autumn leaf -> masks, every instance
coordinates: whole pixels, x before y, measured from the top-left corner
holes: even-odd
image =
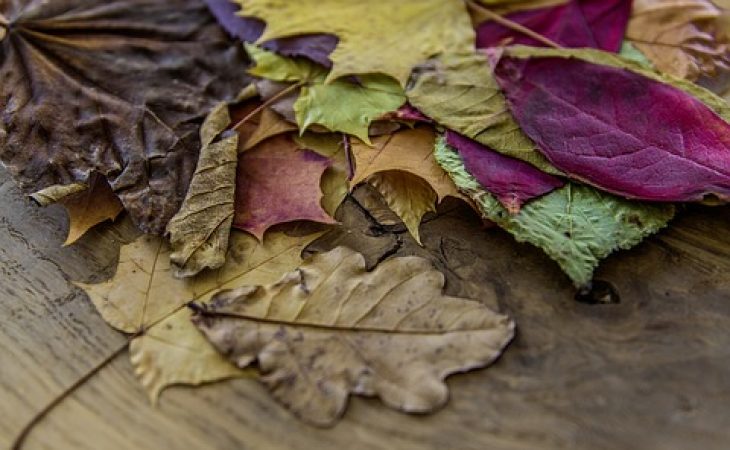
[[[289,135],[279,135],[266,140],[254,148],[241,153],[239,157],[236,186],[235,214],[233,226],[262,239],[267,229],[276,224],[300,220],[306,220],[330,224],[336,222],[322,208],[321,203],[322,193],[320,189],[320,181],[324,172],[331,164],[330,160],[311,151],[300,149]]]
[[[674,87],[627,71],[574,59],[543,57],[526,59],[502,58],[496,70],[497,79],[506,92],[512,112],[526,134],[537,143],[540,150],[553,164],[571,177],[624,197],[654,201],[698,201],[709,195],[730,200],[730,124],[699,100]],[[647,111],[651,114],[637,115],[635,111]]]
[[[334,64],[326,79],[330,82],[347,75],[380,74],[389,75],[404,87],[413,67],[435,55],[447,52],[468,52],[473,49],[474,33],[463,0],[402,0],[396,3],[388,0],[373,0],[366,2],[355,0],[302,0],[295,2],[284,0],[239,0],[244,15],[256,17],[266,22],[266,27],[258,42],[263,42],[284,37],[321,33],[337,36],[339,41],[330,58]]]
[[[358,76],[356,82],[348,80],[338,80],[325,84],[327,70],[305,59],[284,58],[273,53],[264,51],[254,46],[246,46],[256,65],[248,71],[253,75],[275,81],[303,83],[298,97],[293,105],[296,121],[302,133],[313,125],[320,125],[331,131],[337,131],[351,134],[366,142],[370,143],[368,130],[371,123],[386,113],[397,110],[405,101],[405,96],[399,84],[386,76],[369,74]]]
[[[632,0],[570,0],[569,2],[544,8],[520,11],[507,15],[506,18],[531,30],[565,47],[591,47],[616,52],[620,49],[631,10]],[[512,29],[492,21],[487,21],[477,27],[477,48],[493,47],[504,43],[540,46],[544,44]]]
[[[67,185],[55,185],[30,195],[32,198],[42,206],[58,203],[64,206],[68,215],[69,223],[67,237],[63,245],[65,246],[73,244],[94,226],[108,220],[114,220],[123,211],[123,207],[119,199],[111,189],[105,178],[96,173],[89,176],[90,186],[78,183]]]
[[[447,144],[457,150],[463,161],[466,171],[474,177],[484,189],[496,197],[505,209],[513,214],[518,213],[523,204],[532,199],[543,195],[561,187],[565,184],[561,179],[540,171],[530,164],[500,154],[470,139],[451,131],[447,131],[445,136]]]
[[[660,70],[679,77],[695,80],[701,75],[713,76],[722,70],[730,70],[730,39],[723,32],[724,27],[721,16],[721,12],[710,0],[634,0],[632,16],[628,28],[626,37],[656,65]]]
[[[161,2],[142,0],[58,0],[39,8],[35,0],[0,2],[0,12],[9,22],[8,33],[0,43],[0,108],[4,118],[0,128],[0,159],[9,169],[25,191],[37,191],[52,185],[88,183],[90,174],[95,171],[105,176],[135,223],[142,231],[161,233],[182,202],[197,159],[197,129],[204,115],[218,102],[233,99],[249,80],[244,74],[247,63],[244,53],[227,40],[202,3],[197,0],[172,0]]]
[[[425,180],[408,172],[397,170],[379,172],[367,178],[367,182],[375,188],[382,196],[388,206],[403,222],[410,233],[419,244],[421,243],[419,229],[422,218],[427,212],[436,212],[437,194]]]
[[[254,147],[260,143],[271,137],[292,131],[296,131],[298,127],[281,117],[280,115],[269,108],[264,108],[261,112],[258,123],[253,131],[250,135],[242,137],[243,143],[241,149],[245,151]]]
[[[167,225],[166,231],[169,236],[172,249],[170,257],[175,269],[175,276],[180,277],[192,276],[207,268],[216,269],[224,264],[231,225],[233,220],[237,156],[238,152],[238,135],[233,131],[224,136],[219,136],[230,124],[230,120],[227,103],[221,103],[215,107],[207,117],[200,130],[200,138],[202,146],[197,166],[187,193],[180,209]]]
[[[305,57],[326,67],[331,67],[329,56],[336,46],[338,41],[335,36],[324,34],[311,34],[309,35],[270,40],[261,46],[266,50],[291,57]],[[232,36],[246,42],[253,43],[260,37],[264,28],[264,23],[257,19],[238,16],[241,7],[230,0],[204,0],[211,12],[216,18],[221,26]]]
[[[483,217],[494,222],[514,236],[518,242],[527,242],[540,248],[559,265],[577,287],[586,286],[591,280],[593,271],[601,260],[618,249],[628,249],[639,243],[644,238],[662,229],[674,215],[673,205],[632,202],[604,193],[592,188],[572,183],[524,205],[518,214],[509,214],[495,197],[482,188],[474,177],[468,173],[459,154],[445,143],[443,139],[438,139],[434,156],[453,179],[457,186],[477,204]]]
[[[190,313],[181,307],[189,301],[206,302],[217,289],[236,287],[243,284],[256,284],[273,282],[283,271],[291,270],[299,265],[301,251],[322,232],[299,237],[289,236],[283,232],[271,232],[263,243],[244,233],[233,231],[231,236],[225,265],[219,269],[185,279],[174,279],[168,257],[170,250],[160,237],[144,236],[121,248],[119,263],[114,277],[106,282],[95,284],[75,283],[85,290],[105,321],[122,332],[133,333],[144,330],[144,334],[133,339],[130,345],[130,357],[137,373],[151,399],[155,401],[162,389],[171,384],[197,384],[230,377],[242,373],[219,356],[188,320]]]
[[[306,133],[293,139],[303,149],[311,150],[331,160],[331,166],[326,169],[320,181],[320,187],[322,191],[322,198],[321,202],[322,208],[333,218],[338,208],[349,192],[349,165],[344,150],[344,136],[339,134],[325,133]]]
[[[443,295],[444,276],[433,268],[427,260],[416,257],[394,258],[381,263],[373,272],[366,272],[364,256],[344,247],[339,247],[327,253],[316,255],[296,270],[288,273],[275,283],[264,286],[247,286],[217,293],[208,308],[198,307],[193,320],[220,352],[242,369],[257,361],[262,381],[270,390],[273,396],[304,421],[321,426],[332,426],[343,413],[350,393],[378,397],[388,406],[406,412],[417,413],[430,412],[446,403],[449,391],[443,379],[450,374],[486,366],[496,359],[513,336],[513,321],[477,302]]]

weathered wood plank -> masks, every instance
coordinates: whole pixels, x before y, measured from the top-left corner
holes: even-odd
[[[354,399],[342,423],[327,431],[305,426],[274,402],[255,380],[237,380],[196,388],[173,388],[163,394],[159,408],[149,406],[124,354],[51,412],[28,437],[27,449],[188,449],[426,448],[503,449],[725,448],[730,439],[730,221],[730,208],[693,208],[683,213],[670,229],[633,250],[609,258],[597,275],[615,286],[621,303],[590,305],[574,301],[571,284],[548,258],[529,246],[518,244],[498,229],[483,229],[481,222],[454,203],[422,225],[423,249],[414,243],[402,227],[379,227],[354,204],[349,204],[347,225],[312,246],[321,249],[341,242],[363,249],[373,261],[387,253],[424,255],[448,275],[448,292],[476,297],[514,315],[519,327],[517,339],[493,368],[451,378],[452,400],[443,411],[427,416],[407,416],[382,407],[377,400]],[[129,232],[94,232],[72,248],[61,249],[65,221],[61,208],[40,209],[21,197],[3,172],[0,177],[0,448],[6,448],[22,426],[41,407],[125,340],[100,320],[85,295],[66,280],[102,279],[113,271],[119,241],[129,238]]]

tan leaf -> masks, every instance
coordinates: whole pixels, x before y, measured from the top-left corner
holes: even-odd
[[[64,198],[88,189],[88,185],[83,183],[71,183],[73,184],[61,185],[53,185],[31,194],[30,197],[41,206],[48,206],[58,202]]]
[[[404,171],[384,171],[370,176],[367,180],[383,197],[390,209],[399,216],[410,233],[420,245],[419,229],[422,218],[429,211],[436,212],[437,194],[422,178]]]
[[[726,39],[720,41],[721,23],[721,12],[710,0],[634,0],[632,16],[627,29],[627,38],[642,52],[646,55],[659,70],[679,77],[695,80],[701,75],[714,76],[719,69],[730,69],[730,42]]]
[[[231,124],[227,103],[220,103],[209,114],[201,127],[200,134],[202,147],[196,169],[181,208],[169,222],[165,231],[169,234],[172,251],[170,258],[175,268],[175,277],[190,277],[207,268],[214,269],[224,265],[228,241],[234,214],[234,204],[238,135],[232,132],[218,141],[214,140]]]
[[[229,377],[238,371],[223,363],[220,356],[209,348],[193,325],[181,319],[187,315],[182,308],[188,301],[206,302],[216,290],[244,285],[270,283],[279,277],[281,273],[295,268],[300,262],[301,251],[312,241],[322,235],[322,232],[294,238],[281,231],[270,232],[262,243],[246,233],[232,231],[225,265],[219,269],[206,272],[189,279],[172,278],[168,256],[169,250],[161,237],[144,236],[128,245],[122,247],[117,272],[111,280],[98,284],[75,283],[85,290],[104,319],[115,328],[130,333],[146,330],[144,335],[135,338],[130,346],[130,355],[136,372],[153,402],[158,396],[160,391],[170,384],[197,384]]]
[[[364,256],[342,246],[329,252],[317,255],[298,269],[283,276],[278,282],[265,286],[246,286],[216,294],[208,308],[200,308],[193,320],[219,351],[240,367],[247,367],[256,360],[264,383],[275,397],[301,418],[316,425],[326,426],[334,424],[343,413],[349,393],[379,397],[388,406],[407,412],[430,412],[446,403],[449,389],[442,380],[450,374],[486,366],[497,358],[512,337],[514,324],[509,318],[493,311],[478,302],[443,295],[444,278],[426,259],[416,257],[394,258],[381,263],[373,272],[366,272]]]
[[[254,147],[261,142],[271,137],[284,133],[298,129],[298,126],[286,120],[280,115],[269,108],[264,108],[260,114],[258,124],[251,135],[244,140],[241,149],[245,151]]]
[[[352,141],[352,151],[355,162],[355,172],[350,184],[353,188],[375,173],[392,170],[400,170],[418,176],[427,182],[437,194],[439,202],[446,196],[464,198],[458,191],[453,182],[434,159],[433,154],[435,135],[431,129],[424,127],[408,129],[386,136],[380,136],[373,139],[373,147],[369,146],[357,140]]]
[[[324,173],[320,181],[320,187],[322,191],[322,196],[321,203],[322,207],[329,215],[334,217],[336,211],[349,192],[349,187],[347,163],[343,149],[343,135],[338,133],[313,133],[309,132],[295,138],[296,143],[303,149],[311,150],[330,159],[333,163]]]

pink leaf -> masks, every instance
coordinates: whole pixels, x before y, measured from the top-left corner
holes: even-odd
[[[591,47],[613,52],[618,52],[624,36],[631,9],[631,0],[571,0],[570,2],[557,6],[513,13],[505,17],[528,28],[566,47]],[[481,24],[477,29],[477,48],[495,47],[508,39],[510,44],[521,44],[535,46],[545,46],[531,38],[490,20]]]
[[[544,173],[528,163],[505,156],[477,142],[455,132],[449,130],[445,133],[447,143],[458,151],[468,172],[473,175],[482,187],[495,196],[510,213],[517,213],[524,203],[536,197],[543,195],[563,186],[564,182],[557,177]]]
[[[324,223],[336,223],[323,209],[320,204],[322,195],[319,183],[323,173],[332,163],[329,159],[311,151],[299,149],[289,135],[280,135],[268,139],[254,148],[239,154],[236,185],[235,214],[233,226],[254,235],[261,241],[266,230],[273,225],[298,220],[307,220]]]
[[[626,70],[588,63],[581,60],[549,57],[524,60],[511,58],[501,60],[495,72],[498,80],[505,92],[512,112],[525,133],[537,143],[539,149],[556,167],[572,177],[624,197],[655,201],[696,201],[711,193],[723,199],[730,199],[730,125],[699,100],[672,86],[655,81]]]

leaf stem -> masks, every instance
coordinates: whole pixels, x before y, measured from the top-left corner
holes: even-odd
[[[497,14],[485,7],[477,3],[473,0],[465,0],[467,7],[480,12],[490,19],[506,27],[523,34],[548,46],[553,48],[562,49],[563,47],[550,39],[511,20]]]
[[[348,181],[350,181],[354,178],[355,169],[352,156],[352,152],[350,139],[348,135],[342,132],[342,139],[345,156],[348,172]]]
[[[138,331],[132,335],[120,346],[109,355],[63,391],[58,395],[54,397],[51,401],[32,417],[30,421],[25,425],[14,441],[11,448],[13,450],[20,450],[22,447],[26,438],[38,423],[54,409],[59,404],[73,393],[87,381],[112,362],[117,357],[123,353],[133,339],[143,334],[143,331]]]
[[[230,129],[236,130],[245,123],[265,108],[273,103],[277,100],[285,96],[304,84],[304,80],[299,82],[291,85],[280,91],[271,97],[248,114],[238,122]]]

